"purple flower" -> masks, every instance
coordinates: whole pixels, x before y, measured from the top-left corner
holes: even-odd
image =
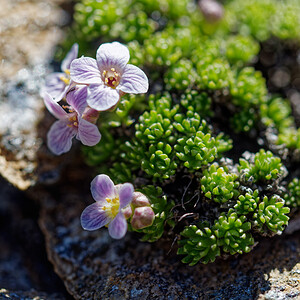
[[[106,175],[102,174],[95,177],[91,184],[91,193],[96,202],[85,208],[81,216],[81,224],[84,229],[90,231],[98,229],[108,224],[108,230],[111,237],[115,239],[120,239],[125,236],[127,229],[127,222],[124,213],[128,207],[132,200],[134,189],[132,184],[126,183],[115,186],[111,179]]]
[[[97,49],[96,60],[88,57],[82,57],[74,60],[71,65],[71,79],[76,83],[89,85],[89,95],[87,101],[88,105],[98,111],[105,111],[115,106],[123,93],[131,93],[135,94],[142,93],[146,93],[148,89],[148,79],[144,72],[139,68],[128,63],[130,56],[127,47],[117,42],[103,44]]]
[[[85,145],[92,146],[96,145],[100,141],[101,137],[98,127],[94,124],[96,121],[99,113],[88,107],[86,103],[87,91],[87,87],[86,86],[79,88],[73,88],[67,95],[67,101],[70,106],[64,106],[68,111],[64,110],[47,92],[44,97],[44,102],[50,113],[58,119],[52,126],[49,131],[47,137],[47,143],[49,148],[54,154],[59,155],[69,151],[72,145],[72,140],[75,136],[79,140]]]
[[[70,66],[72,61],[77,58],[78,54],[78,44],[74,44],[62,62],[61,67],[62,72],[56,72],[51,74],[46,77],[45,88],[44,86],[43,92],[46,93],[50,94],[57,102],[61,100],[66,94],[72,83],[71,84],[70,75]]]

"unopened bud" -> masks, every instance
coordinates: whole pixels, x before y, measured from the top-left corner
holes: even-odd
[[[199,2],[199,6],[202,13],[205,18],[208,22],[216,22],[222,19],[224,14],[224,9],[222,5],[216,1],[214,0],[200,0]]]
[[[145,195],[140,192],[134,192],[133,194],[133,198],[131,203],[133,206],[134,207],[139,207],[150,206],[150,204],[149,200]]]
[[[132,209],[130,205],[128,205],[128,206],[122,209],[122,212],[125,218],[125,219],[129,219],[131,217],[132,213]]]
[[[131,222],[132,228],[135,229],[142,229],[144,228],[152,225],[155,218],[155,215],[151,207],[149,206],[145,206],[143,207],[137,207],[134,212]]]

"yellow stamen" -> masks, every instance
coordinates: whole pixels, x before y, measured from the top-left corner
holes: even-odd
[[[111,71],[114,72],[115,72],[115,68],[111,68]]]
[[[72,123],[75,124],[73,125],[77,127],[78,125],[78,123],[77,122]]]
[[[65,83],[67,85],[69,85],[70,81],[71,80],[63,76],[60,76],[59,79]]]
[[[67,68],[64,72],[68,75],[70,76],[70,70],[68,69]]]
[[[107,85],[108,81],[108,78],[105,78],[105,82]]]
[[[107,72],[105,69],[102,74],[104,75],[102,76],[105,76]]]
[[[71,128],[73,126],[71,124],[67,124],[67,126]]]

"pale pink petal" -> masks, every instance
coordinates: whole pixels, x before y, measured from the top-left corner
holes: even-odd
[[[77,139],[78,139],[85,145],[89,146],[93,146],[99,143],[100,139],[101,139],[101,135],[97,126],[81,118],[79,120],[78,132],[77,135]]]
[[[82,115],[84,111],[87,106],[87,86],[80,86],[82,87],[77,87],[70,91],[67,95],[66,99],[68,104],[72,106],[76,112],[80,115]]]
[[[120,239],[124,237],[127,231],[127,226],[128,228],[127,222],[122,212],[119,212],[115,218],[111,221],[108,227],[108,230],[111,237],[115,239]]]
[[[148,90],[149,86],[148,79],[145,73],[139,68],[133,65],[129,64],[128,64],[125,69],[123,74],[122,75],[120,83],[117,88],[121,90],[122,92],[127,93],[139,94],[140,93],[146,93]]]
[[[132,184],[130,183],[126,183],[122,184],[119,190],[120,210],[121,209],[125,207],[132,201],[134,189]]]
[[[70,74],[71,78],[75,83],[88,84],[101,84],[102,82],[101,76],[95,59],[87,57],[80,57],[82,58],[75,59],[72,61],[70,69]]]
[[[98,65],[100,71],[107,70],[113,67],[117,70],[117,71],[122,73],[125,67],[129,60],[130,56],[128,48],[124,45],[119,43],[120,42],[114,42],[112,43],[105,43],[100,46],[97,51],[96,57]]]
[[[106,198],[113,199],[115,198],[115,187],[113,182],[110,178],[110,177],[104,174],[103,174],[96,176],[91,183],[91,191],[93,198],[97,201],[102,203],[106,203]]]
[[[67,113],[52,97],[47,93],[45,93],[44,96],[44,101],[45,105],[50,113],[58,119],[62,119],[67,117]]]
[[[105,111],[111,108],[117,104],[120,99],[120,97],[119,92],[115,89],[111,89],[113,88],[103,85],[99,85],[93,84],[89,86],[89,92],[87,100],[88,105],[92,108],[98,111]]]
[[[112,220],[102,208],[102,204],[98,202],[92,204],[85,208],[81,215],[81,225],[83,229],[91,231],[94,230],[98,229],[104,226],[109,223]]]
[[[75,128],[67,126],[66,122],[62,120],[59,120],[54,123],[50,129],[47,135],[47,143],[48,147],[54,154],[59,155],[63,153],[65,153],[69,151],[72,145],[72,140],[75,135],[76,135],[77,131]]]
[[[61,67],[62,71],[66,72],[65,71],[70,69],[71,62],[78,57],[78,45],[79,44],[75,43],[67,54],[63,61],[62,62]]]
[[[57,101],[58,101],[62,100],[61,95],[65,89],[66,85],[65,84],[60,78],[62,76],[66,77],[65,76],[65,74],[56,72],[57,73],[53,73],[47,76],[45,80],[45,85],[42,90],[42,94],[43,96],[46,92],[47,93],[53,98]]]

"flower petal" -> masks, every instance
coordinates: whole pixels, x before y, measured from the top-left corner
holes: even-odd
[[[120,98],[120,96],[118,91],[107,86],[101,85],[91,84],[89,87],[89,94],[87,100],[88,105],[92,108],[99,111],[105,111],[111,108],[117,104]]]
[[[119,190],[120,210],[121,209],[125,207],[132,201],[134,189],[133,185],[130,183],[123,183]]]
[[[149,86],[148,79],[145,73],[139,68],[133,65],[129,64],[128,64],[125,69],[123,74],[122,75],[120,83],[117,88],[126,93],[131,93],[135,94],[142,93],[146,93],[148,90]]]
[[[98,65],[100,71],[107,70],[113,67],[116,68],[117,71],[122,73],[125,67],[129,60],[130,56],[128,48],[124,45],[118,42],[114,42],[112,43],[105,43],[101,45],[100,46],[97,51],[96,57]]]
[[[79,48],[77,43],[75,43],[71,48],[62,62],[61,67],[62,71],[66,72],[65,71],[70,69],[71,62],[78,57],[78,48]]]
[[[76,88],[68,93],[66,99],[68,104],[72,106],[76,112],[80,115],[82,115],[84,111],[87,106],[87,86],[81,86],[83,87]]]
[[[110,177],[104,174],[103,174],[96,176],[91,183],[91,191],[92,195],[95,200],[95,201],[103,203],[103,204],[107,202],[106,199],[107,198],[111,199],[115,198],[115,187],[113,182],[110,178]]]
[[[44,96],[44,101],[45,105],[50,113],[58,119],[62,119],[66,117],[67,117],[67,113],[52,97],[47,93],[45,93]]]
[[[81,118],[80,117],[79,122],[77,138],[85,145],[89,146],[93,146],[99,143],[100,139],[101,139],[101,135],[97,126]]]
[[[124,237],[127,231],[127,226],[128,228],[127,222],[122,212],[119,212],[115,218],[111,221],[108,227],[108,230],[111,237],[115,239],[120,239]]]
[[[54,123],[50,129],[47,136],[47,143],[48,147],[54,154],[59,155],[61,154],[69,151],[72,145],[72,139],[76,134],[76,129],[72,127],[68,127],[66,122],[62,120],[59,120]]]
[[[47,76],[45,80],[45,86],[43,87],[42,94],[47,93],[51,95],[52,97],[56,99],[56,101],[60,101],[61,99],[61,95],[65,89],[66,85],[65,84],[60,78],[61,76],[65,76],[65,74],[56,72],[57,73],[53,73]]]
[[[95,59],[87,57],[80,57],[82,58],[75,59],[72,61],[70,69],[70,75],[72,80],[77,83],[88,84],[101,84],[102,82],[101,76]]]
[[[98,229],[104,226],[109,223],[111,219],[103,209],[101,203],[97,202],[90,205],[85,208],[81,215],[81,225],[83,229],[91,231],[94,230]]]

